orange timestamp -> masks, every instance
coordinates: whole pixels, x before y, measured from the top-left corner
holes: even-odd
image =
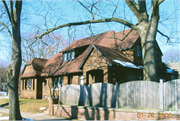
[[[162,118],[171,118],[172,116],[172,114],[170,113],[158,113],[157,119],[158,117],[159,119]],[[148,118],[154,118],[154,116],[155,118],[154,113],[148,113]],[[138,118],[143,118],[143,113],[138,112],[137,115]]]

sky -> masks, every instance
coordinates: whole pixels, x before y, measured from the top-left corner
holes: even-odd
[[[46,19],[48,28],[50,28],[54,27],[54,23],[58,22],[57,23],[57,25],[65,24],[65,23],[84,20],[89,20],[91,19],[91,15],[81,6],[76,2],[75,1],[73,2],[69,0],[67,1],[62,1],[60,0],[60,3],[55,3],[54,5],[55,0],[52,1],[54,2],[49,1],[45,1],[38,3],[37,2],[33,0],[28,0],[30,1],[24,1],[22,9],[21,26],[21,35],[23,36],[27,34],[32,34],[36,33],[37,29],[36,26],[46,29],[45,22],[44,18],[41,16],[46,15]],[[160,6],[160,21],[164,21],[158,25],[158,29],[162,32],[168,36],[175,38],[179,38],[180,37],[180,33],[177,32],[178,31],[180,32],[180,27],[179,29],[180,24],[179,17],[180,13],[179,9],[180,3],[178,0],[165,0]],[[56,34],[61,34],[62,37],[67,41],[66,45],[70,43],[71,37],[70,39],[68,35],[68,31],[69,29],[72,36],[73,36],[75,40],[76,40],[87,37],[91,35],[91,32],[88,30],[89,26],[85,25],[81,26],[69,28],[67,27],[60,30],[53,32]],[[1,33],[0,34],[0,60],[6,62],[7,64],[10,62],[11,52],[11,43],[10,39],[7,34]],[[94,34],[97,34],[105,32],[110,30],[114,30],[116,32],[121,31],[125,28],[121,24],[113,22],[111,23],[95,24],[91,26]],[[173,39],[170,40],[174,43],[172,44],[171,42],[167,43],[167,38],[162,36],[159,34],[157,34],[157,41],[163,53],[167,51],[168,49],[173,48],[180,48],[180,43]],[[111,4],[112,7],[104,5],[99,6],[99,7],[104,8],[101,12],[103,12],[102,16],[111,17],[112,15],[113,8],[113,4]],[[130,20],[134,23],[138,22],[137,21],[134,16],[130,11],[126,9],[125,17]],[[122,17],[124,13],[121,12],[123,8],[119,8],[117,13],[114,17]],[[46,14],[50,7],[52,8],[50,12]],[[95,19],[101,18],[102,17],[97,15]],[[166,21],[163,20],[167,18],[169,19]],[[117,3],[117,0],[112,3]],[[45,32],[43,29],[41,32]],[[176,12],[178,14],[173,14]],[[118,4],[121,4],[121,0],[120,3]]]

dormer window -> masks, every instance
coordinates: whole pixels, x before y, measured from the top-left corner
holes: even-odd
[[[142,57],[142,53],[141,46],[139,45],[137,45],[137,57]]]
[[[72,60],[71,59],[71,52],[68,52],[68,61]]]
[[[63,54],[63,61],[70,61],[75,59],[75,52],[73,51],[69,51],[71,52],[67,52]]]
[[[73,50],[71,53],[71,60],[74,60],[75,58],[75,52]]]
[[[67,61],[67,53],[64,53],[63,56],[63,61]]]

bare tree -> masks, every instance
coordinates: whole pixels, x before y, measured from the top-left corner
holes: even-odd
[[[22,63],[23,65],[27,62],[33,59],[34,58],[45,58],[43,59],[49,58],[56,54],[57,53],[62,49],[63,45],[63,43],[67,43],[66,42],[60,35],[54,35],[50,34],[50,36],[45,36],[47,37],[42,40],[44,41],[37,41],[34,43],[33,44],[33,40],[29,40],[28,42],[28,39],[23,38],[22,45]],[[25,37],[28,38],[27,34]]]
[[[41,38],[37,38],[34,40],[29,40],[29,38],[35,37],[41,34],[43,30],[44,31],[47,30],[49,26],[54,27],[56,26],[59,21],[61,21],[63,15],[59,12],[57,12],[53,9],[58,9],[58,10],[62,9],[58,6],[56,1],[49,2],[47,1],[36,1],[36,4],[33,4],[33,8],[30,4],[30,6],[25,5],[31,10],[25,12],[29,13],[27,14],[31,14],[36,17],[40,20],[40,24],[39,22],[32,23],[34,22],[29,22],[28,25],[26,24],[24,25],[29,26],[30,31],[27,31],[23,32],[22,37],[22,62],[24,66],[24,63],[34,58],[49,58],[56,54],[57,53],[65,46],[67,46],[68,41],[67,43],[66,41],[61,35],[60,31],[47,34],[47,36],[42,39]],[[39,9],[34,8],[37,4],[37,8]],[[31,18],[30,16],[29,19]],[[58,19],[53,19],[56,18]]]
[[[1,7],[3,11],[2,10],[0,24],[2,28],[7,30],[12,42],[12,49],[11,62],[8,67],[8,81],[9,99],[9,120],[22,120],[19,107],[18,87],[18,83],[20,71],[21,63],[21,44],[20,25],[20,21],[22,5],[22,1],[9,1],[9,3],[6,3],[8,2],[2,0],[2,4],[5,5]]]
[[[21,17],[22,3],[22,1],[15,0],[6,2],[5,0],[2,0],[2,4],[0,4],[1,13],[0,16],[1,17],[0,22],[0,31],[8,34],[11,39],[12,45],[12,49],[11,62],[8,67],[8,77],[9,99],[9,120],[22,120],[19,107],[18,86],[19,77],[21,64],[22,59],[21,52],[21,43],[20,24],[23,23],[27,23],[25,27],[27,29],[28,24],[29,24],[27,19],[24,20],[26,21],[19,21],[25,19],[23,18]],[[54,33],[50,33],[52,34],[48,34],[48,39],[42,40],[43,39],[38,39],[37,43],[34,41],[27,40],[23,35],[23,39],[25,42],[24,41],[23,47],[28,47],[29,50],[35,49],[35,45],[33,44],[39,44],[40,42],[40,45],[36,46],[36,47],[42,51],[40,55],[39,54],[40,57],[44,56],[48,57],[49,55],[53,53],[52,50],[57,52],[59,47],[57,46],[61,46],[60,41],[59,37],[61,37],[60,34]],[[46,27],[48,25],[52,24],[52,18],[49,18],[48,22],[45,15],[44,15],[45,24],[48,24],[44,26]],[[49,52],[44,54],[44,50],[42,50],[44,44],[47,45],[46,50],[49,50]],[[40,34],[37,32],[41,29],[47,29],[43,27],[41,28],[38,26],[34,25],[32,25],[37,27],[35,28],[38,28],[35,33]],[[41,1],[38,7],[37,6],[38,10],[35,12],[39,11],[41,5],[43,11],[44,11],[43,5]],[[58,40],[57,42],[55,41],[50,43],[50,41],[49,37],[53,38],[54,40]],[[38,56],[36,52],[35,53],[36,50],[30,52],[35,52],[34,57]],[[57,22],[53,22],[54,26],[56,25],[56,24],[59,20],[55,21]],[[27,6],[24,1],[23,5],[26,5],[27,8],[28,6]],[[23,48],[23,52],[27,50]],[[31,10],[34,10],[35,8],[31,8]],[[21,30],[22,32],[23,30],[24,25]],[[26,10],[26,13],[30,12]],[[49,13],[49,12],[50,11],[46,12]],[[31,43],[30,44],[30,45],[27,44]],[[35,3],[34,6],[36,5]]]
[[[178,49],[171,48],[167,50],[163,55],[163,61],[166,63],[171,63],[180,62],[180,50]]]

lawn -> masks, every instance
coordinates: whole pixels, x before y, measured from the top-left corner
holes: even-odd
[[[44,107],[48,108],[49,105],[47,100],[41,100],[35,99],[37,100],[33,99],[24,99],[20,98],[19,101],[20,105],[20,109],[22,112],[37,113],[41,113],[45,110],[39,110],[39,108]],[[9,99],[0,99],[0,107],[10,108],[9,107]]]
[[[2,112],[0,112],[0,113],[0,117],[8,116],[10,115]]]

